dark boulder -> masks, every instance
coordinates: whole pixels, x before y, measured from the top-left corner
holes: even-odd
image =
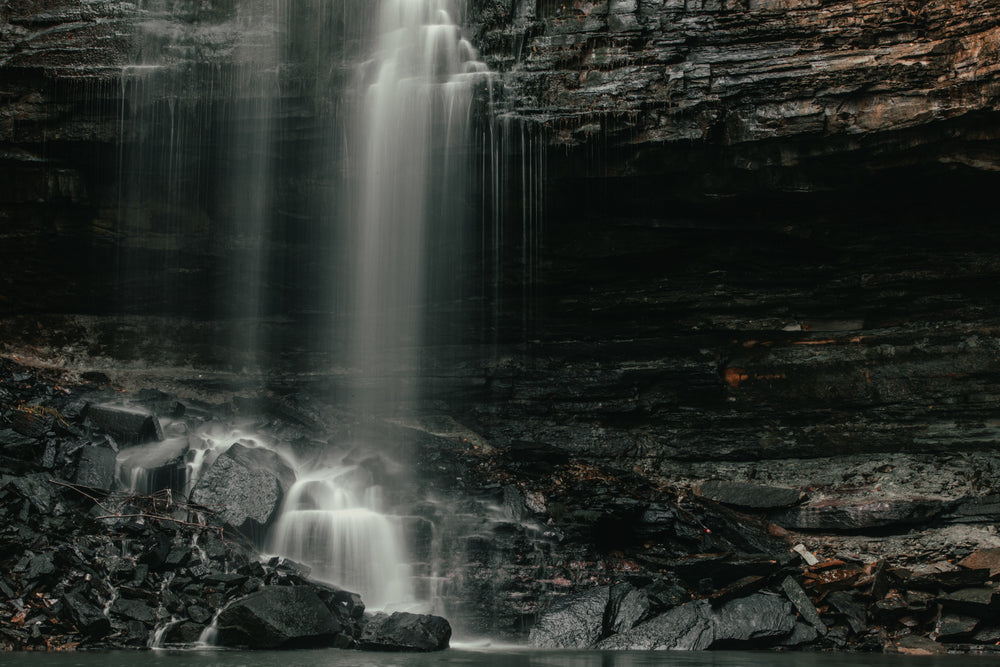
[[[945,642],[957,642],[969,639],[975,632],[981,620],[974,617],[958,614],[946,613],[941,616],[937,623],[932,637],[938,641]]]
[[[815,628],[819,634],[826,634],[827,628],[821,618],[817,609],[809,597],[798,582],[793,577],[789,576],[782,581],[782,590],[805,621]]]
[[[343,629],[341,624],[311,588],[304,586],[271,586],[236,601],[223,610],[218,616],[218,643],[226,647],[244,647],[252,649],[276,649],[306,647],[335,646]]]
[[[147,410],[138,407],[110,404],[89,405],[86,414],[86,419],[93,426],[113,436],[122,443],[135,445],[153,441],[161,441],[164,437],[163,431],[158,418]]]
[[[119,597],[115,601],[111,606],[111,613],[117,616],[127,619],[141,622],[147,624],[152,624],[155,620],[154,610],[144,601],[136,599],[130,599]]]
[[[555,602],[539,619],[530,632],[529,641],[532,646],[539,648],[589,648],[603,635],[605,611],[609,603],[610,587],[603,586],[590,589]]]
[[[834,609],[844,616],[853,632],[860,635],[864,632],[867,627],[867,615],[865,609],[854,597],[851,592],[845,591],[832,591],[826,597],[826,599]]]
[[[81,452],[75,479],[76,483],[83,486],[99,489],[109,489],[114,485],[116,469],[116,453],[107,442],[84,447]]]
[[[283,491],[294,479],[294,473],[281,458],[271,452],[249,448],[235,443],[226,453],[218,457],[212,466],[199,479],[191,495],[191,500],[196,503],[218,509],[217,516],[244,534],[251,537],[260,535],[275,515],[283,496]]]
[[[771,645],[791,636],[796,629],[796,621],[789,602],[778,596],[761,593],[730,601],[718,609],[713,609],[708,601],[700,600],[684,604],[639,625],[630,630],[600,641],[594,648],[605,650],[702,650],[710,648],[746,648]]]
[[[611,587],[609,598],[604,614],[604,635],[616,634],[629,630],[649,616],[651,607],[650,599],[646,591],[638,588],[627,582],[621,582]]]
[[[965,588],[939,595],[937,599],[944,609],[965,615],[981,618],[995,617],[1000,610],[1000,594],[994,586],[983,586],[985,587]]]
[[[358,644],[361,649],[373,651],[390,651],[399,652],[403,651],[424,652],[438,651],[448,648],[452,630],[448,621],[441,617],[429,615],[421,615],[402,612],[396,612],[390,615],[380,613],[367,617]]]
[[[775,595],[760,593],[728,602],[717,611],[714,617],[714,628],[715,638],[711,646],[718,648],[746,648],[756,644],[765,645],[790,635],[795,629],[796,620],[790,603],[783,598]]]
[[[628,631],[612,636],[597,643],[595,648],[602,650],[704,650],[711,646],[715,638],[712,609],[708,602],[700,600],[682,605],[641,624]]]
[[[82,595],[76,592],[68,592],[62,597],[62,601],[77,628],[86,636],[90,638],[99,638],[108,634],[111,629],[110,621],[101,608],[88,600]]]

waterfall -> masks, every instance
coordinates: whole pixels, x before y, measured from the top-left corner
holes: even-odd
[[[452,17],[456,10],[448,0],[386,0],[381,4],[374,55],[361,69],[359,102],[353,131],[357,181],[347,215],[353,226],[353,312],[348,363],[359,372],[354,404],[362,413],[379,408],[397,409],[415,398],[412,378],[418,362],[414,351],[440,323],[427,320],[430,302],[447,300],[458,279],[463,234],[471,222],[463,204],[470,184],[471,150],[469,133],[474,84],[487,76],[470,43],[463,39]]]
[[[384,608],[390,605],[405,605],[414,602],[400,524],[397,518],[386,515],[382,504],[380,487],[373,484],[365,472],[354,465],[314,472],[299,479],[290,489],[277,524],[273,532],[273,545],[283,554],[310,567],[314,577],[335,583],[349,590],[360,592],[369,608]]]
[[[338,407],[344,407],[354,429],[329,447],[360,451],[404,470],[402,430],[372,426],[403,421],[425,406],[424,389],[443,350],[458,340],[500,344],[505,299],[529,302],[539,256],[543,134],[511,116],[493,115],[474,138],[473,105],[492,94],[493,77],[461,32],[465,0],[251,0],[203,5],[196,20],[183,19],[169,0],[139,2],[141,57],[122,71],[122,175],[118,211],[124,308],[227,320],[228,335],[206,352],[212,361],[236,371],[264,369],[269,348],[303,362],[303,369],[335,375]],[[308,564],[316,577],[361,594],[369,607],[409,606],[422,601],[415,570],[432,579],[436,569],[405,537],[421,519],[399,509],[398,471],[393,484],[360,468],[356,459],[330,451],[298,467],[266,546],[272,552]],[[182,460],[172,454],[169,465],[186,469],[187,490],[239,434],[194,433]],[[137,450],[121,457],[122,482],[141,489],[157,461],[152,452]],[[259,326],[273,313],[309,330],[312,339],[290,334],[291,344]],[[476,299],[495,307],[473,323],[464,305]],[[514,326],[529,336],[527,315]],[[504,255],[507,244],[520,250],[520,258]],[[483,208],[471,196],[479,189]]]
[[[359,65],[355,108],[346,147],[351,172],[343,217],[348,221],[351,258],[350,323],[346,330],[348,363],[354,374],[349,405],[360,420],[403,413],[420,397],[416,385],[420,363],[414,351],[440,334],[440,323],[427,320],[431,305],[454,298],[465,229],[474,222],[465,205],[473,163],[469,124],[475,84],[484,79],[486,70],[454,20],[457,7],[447,0],[383,0],[379,7],[372,55]],[[381,488],[356,466],[333,466],[303,474],[288,493],[270,545],[274,551],[310,565],[313,575],[360,593],[369,607],[405,606],[416,602],[400,517],[386,515]],[[378,449],[378,443],[362,443],[363,447]]]

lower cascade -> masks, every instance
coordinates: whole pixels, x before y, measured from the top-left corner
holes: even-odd
[[[345,467],[336,469],[315,471],[294,483],[285,499],[269,544],[271,550],[309,566],[313,577],[361,594],[368,608],[380,609],[407,605],[413,603],[413,591],[409,576],[401,528],[397,520],[384,514],[379,487],[358,482],[366,475],[357,467]]]

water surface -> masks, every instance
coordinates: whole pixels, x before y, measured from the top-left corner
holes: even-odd
[[[3,667],[130,667],[142,662],[147,667],[261,667],[276,665],[283,667],[637,667],[670,665],[681,667],[952,667],[997,664],[997,656],[910,656],[871,654],[738,652],[619,652],[538,650],[514,648],[454,648],[445,652],[425,654],[369,653],[334,649],[282,652],[156,651],[149,653],[123,652],[87,652],[58,654],[16,653],[3,655]]]

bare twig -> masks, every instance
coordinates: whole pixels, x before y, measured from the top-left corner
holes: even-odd
[[[73,490],[89,499],[106,512],[111,513],[113,511],[106,507],[96,498],[83,490],[85,489],[94,492],[102,492],[108,495],[110,492],[92,487],[67,483],[54,479],[50,479],[48,482]]]
[[[166,521],[193,528],[215,530],[222,532],[222,526],[213,526],[185,521],[165,516],[142,513],[131,513],[129,514],[112,514],[99,516],[95,517],[96,520],[130,518],[143,518],[151,520]]]

